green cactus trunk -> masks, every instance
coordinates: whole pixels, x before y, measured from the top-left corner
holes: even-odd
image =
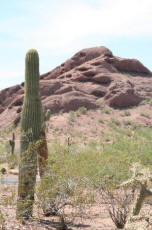
[[[21,219],[25,218],[28,219],[32,214],[34,198],[34,192],[36,180],[37,166],[37,155],[40,135],[40,131],[42,126],[43,121],[42,108],[39,90],[39,59],[37,51],[32,49],[27,53],[25,63],[25,94],[23,107],[21,121],[21,145],[20,154],[19,177],[18,192],[17,213],[16,211],[17,218]]]

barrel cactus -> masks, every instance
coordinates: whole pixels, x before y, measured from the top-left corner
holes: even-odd
[[[37,158],[40,135],[41,130],[43,122],[42,104],[41,103],[39,88],[39,60],[38,51],[32,49],[27,52],[25,62],[25,92],[24,101],[21,119],[21,134],[20,153],[19,176],[18,192],[17,213],[17,218],[28,218],[32,216],[34,197],[34,190],[36,181],[37,165]]]

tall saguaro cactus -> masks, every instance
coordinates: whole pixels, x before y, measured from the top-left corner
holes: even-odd
[[[39,90],[39,60],[38,51],[32,49],[27,52],[26,56],[25,65],[25,92],[24,101],[21,120],[21,144],[20,154],[19,177],[18,191],[17,214],[17,218],[29,218],[32,214],[34,198],[34,190],[36,181],[37,163],[37,157],[38,147],[37,147],[40,136],[40,132],[42,125],[43,121],[42,108]]]

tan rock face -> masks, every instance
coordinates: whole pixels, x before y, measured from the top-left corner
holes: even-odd
[[[53,70],[41,76],[40,84],[41,96],[44,110],[50,109],[52,113],[63,112],[67,112],[71,110],[77,110],[81,105],[89,109],[94,109],[98,107],[97,101],[102,98],[108,105],[117,108],[138,105],[145,97],[152,97],[152,73],[141,63],[137,60],[133,59],[126,59],[113,56],[112,52],[108,49],[104,47],[97,47],[93,48],[85,49],[77,53],[71,58]],[[22,106],[24,94],[24,83],[5,89],[0,92],[0,126],[7,125],[14,121],[16,124],[19,122]]]

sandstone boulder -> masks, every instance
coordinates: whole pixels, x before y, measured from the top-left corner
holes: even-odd
[[[107,93],[105,97],[105,99],[108,105],[117,108],[123,107],[123,108],[131,106],[137,105],[141,102],[143,98],[139,95],[138,94],[134,88],[134,85],[128,80],[121,80],[119,81],[114,81],[109,88]]]

